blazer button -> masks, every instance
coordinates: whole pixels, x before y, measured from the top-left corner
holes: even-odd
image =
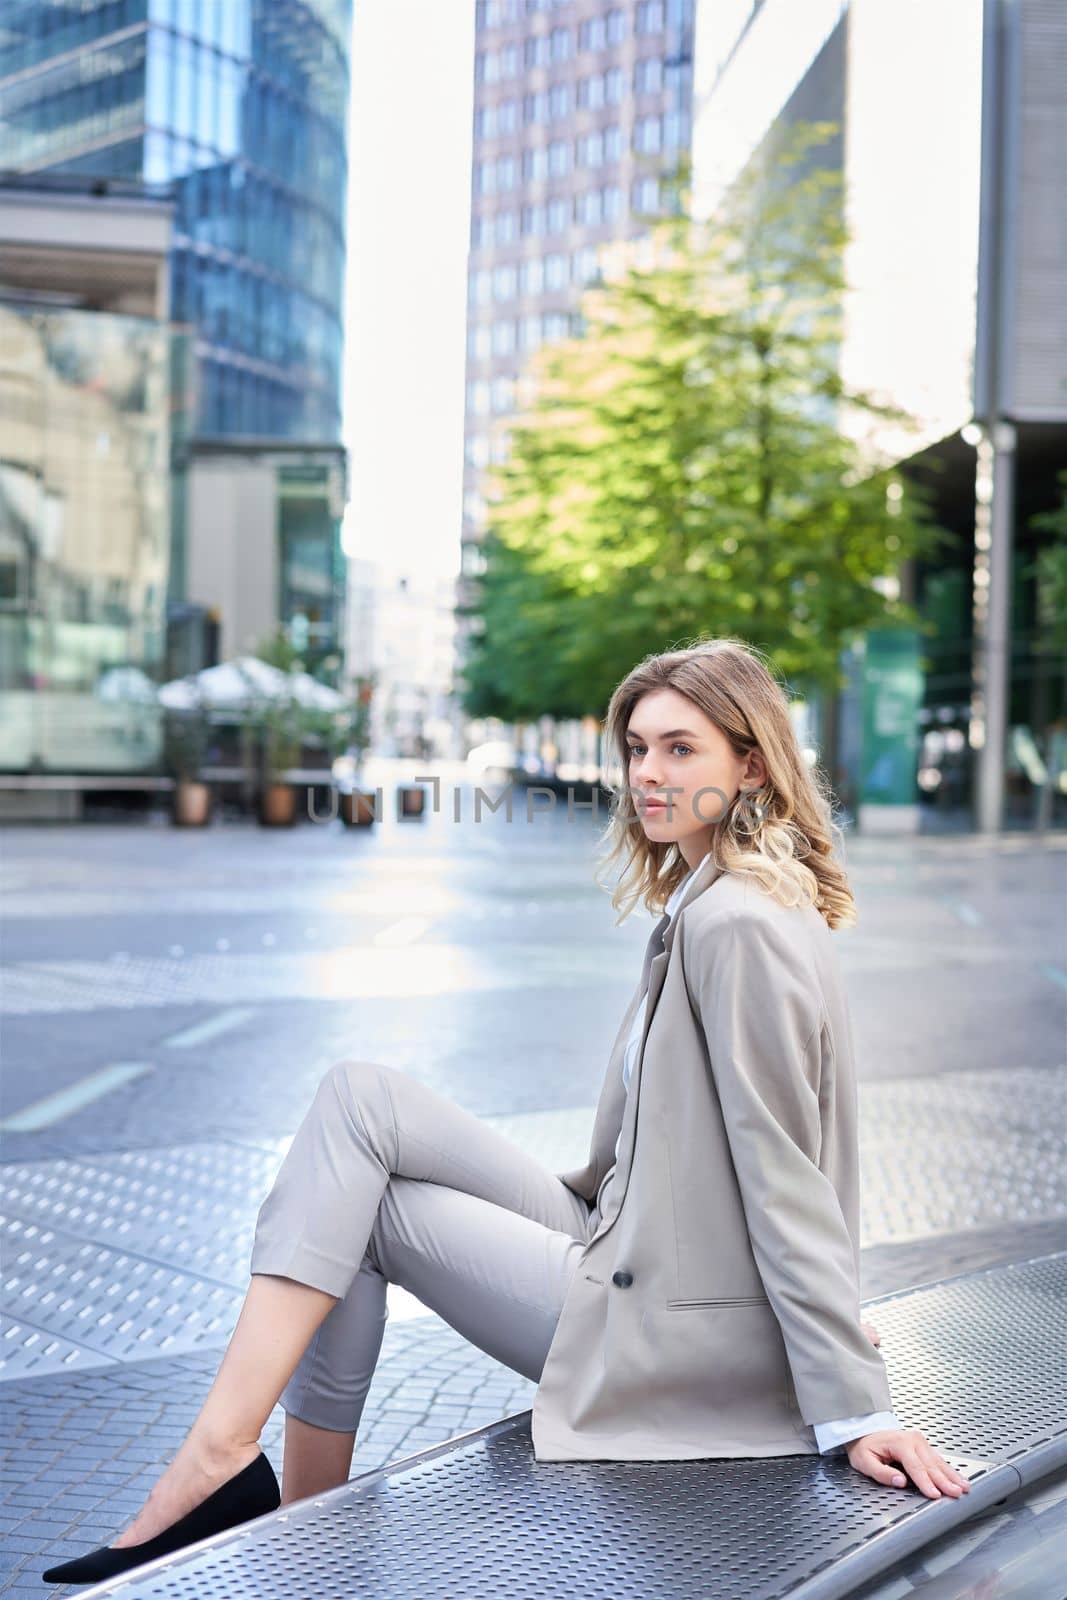
[[[632,1273],[624,1270],[618,1270],[613,1273],[612,1277],[612,1281],[615,1285],[625,1288],[631,1286],[634,1280]]]

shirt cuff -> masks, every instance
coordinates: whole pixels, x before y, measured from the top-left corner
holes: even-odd
[[[820,1453],[825,1454],[843,1447],[845,1443],[877,1430],[898,1429],[902,1426],[892,1411],[884,1411],[864,1415],[813,1424]]]

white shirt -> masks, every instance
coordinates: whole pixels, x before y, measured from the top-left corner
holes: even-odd
[[[824,1454],[843,1449],[846,1442],[881,1429],[900,1429],[900,1423],[893,1412],[886,1411],[813,1424],[820,1453]],[[625,1048],[623,1064],[623,1081],[628,1093],[634,1063],[640,1043],[647,1007],[647,990],[635,1014]],[[672,918],[694,874],[704,863],[710,854],[710,849],[698,865],[680,883],[669,898],[664,909]],[[603,1199],[615,1171],[621,1139],[621,1128],[615,1149],[616,1159],[602,1183],[600,1194],[601,1213],[603,1213]]]

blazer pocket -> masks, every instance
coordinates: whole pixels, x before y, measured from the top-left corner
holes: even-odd
[[[724,1307],[765,1304],[769,1303],[767,1295],[755,1295],[753,1296],[702,1298],[670,1299],[665,1303],[669,1309],[676,1309],[690,1307],[704,1308],[720,1306]]]

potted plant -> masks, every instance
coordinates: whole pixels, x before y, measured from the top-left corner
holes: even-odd
[[[295,822],[297,809],[297,788],[285,775],[296,766],[300,761],[303,727],[301,709],[295,698],[288,696],[261,704],[256,717],[260,747],[260,779],[258,819],[263,826],[290,826]]]
[[[172,795],[171,816],[176,826],[204,826],[210,821],[212,809],[212,790],[201,776],[207,741],[206,719],[202,705],[198,703],[187,710],[170,710],[166,713],[164,727],[164,748],[166,764],[175,781]]]

